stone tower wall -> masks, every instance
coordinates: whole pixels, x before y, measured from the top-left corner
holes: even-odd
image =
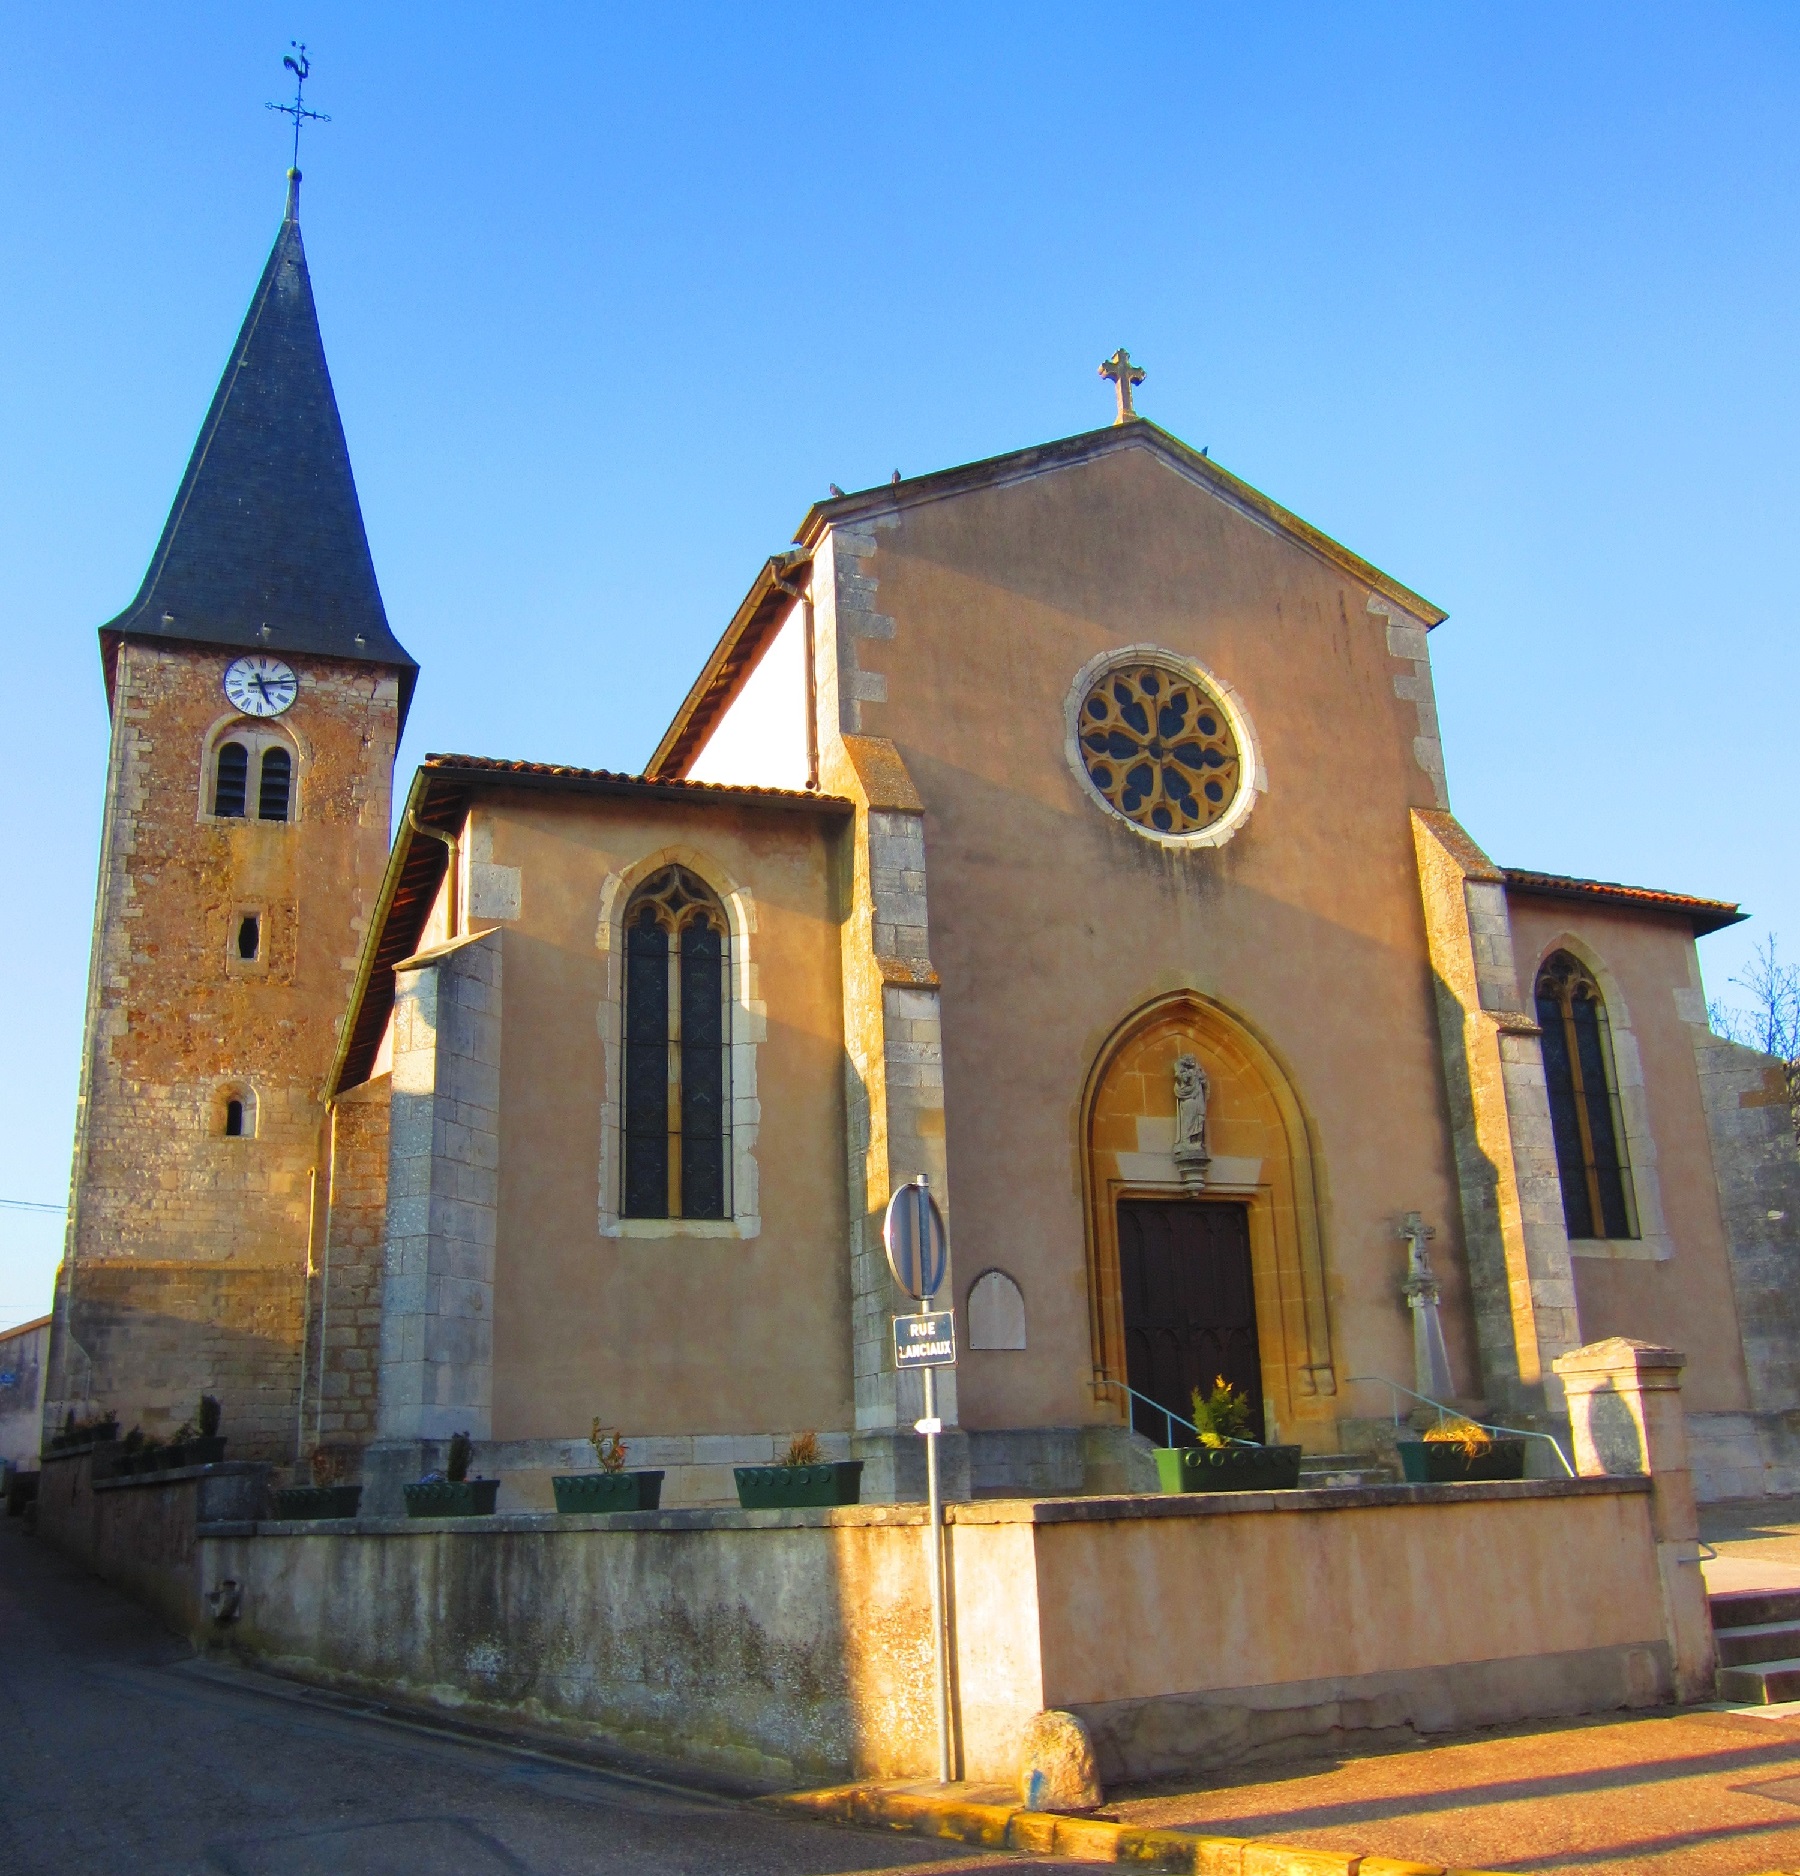
[[[211,818],[207,750],[235,716],[220,687],[234,649],[124,642],[111,697],[114,716],[65,1262],[58,1283],[46,1419],[113,1408],[123,1424],[166,1433],[190,1415],[201,1390],[219,1394],[234,1456],[289,1457],[300,1436],[297,1393],[308,1295],[323,1087],[385,859],[398,724],[398,679],[382,668],[294,655],[300,696],[278,722],[299,751],[288,823]],[[223,1102],[241,1088],[253,1096],[254,1134],[224,1136]],[[247,965],[233,956],[233,936],[246,910],[262,918],[261,957]]]
[[[381,1335],[383,1266],[388,1178],[390,1076],[382,1075],[341,1097],[329,1128],[330,1181],[317,1209],[303,1396],[303,1445],[355,1446],[374,1438]]]

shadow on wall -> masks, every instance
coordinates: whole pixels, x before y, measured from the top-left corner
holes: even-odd
[[[1609,1383],[1589,1395],[1588,1428],[1595,1453],[1607,1474],[1613,1476],[1644,1475],[1648,1469],[1642,1429],[1624,1397]]]
[[[1431,985],[1438,1019],[1445,1088],[1461,1210],[1465,1270],[1486,1392],[1494,1410],[1511,1415],[1543,1410],[1542,1394],[1529,1395],[1520,1377],[1512,1333],[1512,1299],[1502,1251],[1497,1260],[1481,1250],[1503,1245],[1499,1169],[1480,1147],[1474,1091],[1464,1039],[1465,1011],[1452,987],[1434,969]]]
[[[68,1399],[50,1410],[59,1416],[72,1406],[80,1417],[113,1409],[124,1429],[140,1424],[147,1434],[164,1438],[193,1415],[201,1392],[217,1395],[223,1406],[223,1426],[233,1458],[285,1461],[295,1456],[305,1285],[301,1270],[122,1264],[84,1264],[75,1271],[70,1316],[71,1337],[88,1360],[71,1351]]]

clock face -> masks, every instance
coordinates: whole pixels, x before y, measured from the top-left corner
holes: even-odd
[[[253,654],[235,660],[225,672],[223,686],[226,696],[236,708],[256,717],[274,717],[288,709],[297,696],[297,677],[287,665],[273,657]]]

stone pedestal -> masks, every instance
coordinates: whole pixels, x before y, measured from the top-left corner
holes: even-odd
[[[1698,1554],[1698,1523],[1679,1380],[1686,1356],[1676,1351],[1624,1338],[1612,1338],[1569,1351],[1553,1363],[1567,1393],[1577,1469],[1583,1476],[1648,1476],[1652,1482],[1652,1517],[1669,1644],[1672,1652],[1678,1697],[1688,1701],[1714,1698],[1716,1664],[1712,1630]]]
[[[853,1434],[850,1455],[864,1462],[860,1496],[863,1503],[925,1503],[928,1494],[925,1438],[910,1430],[877,1429]],[[949,1426],[939,1438],[940,1492],[944,1503],[967,1502],[972,1497],[969,1437],[962,1429]]]

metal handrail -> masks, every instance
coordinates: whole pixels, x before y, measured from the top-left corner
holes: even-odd
[[[1197,1441],[1200,1437],[1199,1430],[1194,1423],[1174,1413],[1162,1404],[1130,1387],[1127,1383],[1115,1379],[1102,1370],[1097,1372],[1101,1386],[1118,1388],[1132,1399],[1164,1415],[1166,1443],[1170,1448],[1176,1446],[1171,1428],[1178,1423],[1195,1435]],[[1260,1448],[1261,1443],[1226,1435],[1226,1443]]]
[[[1459,1410],[1401,1385],[1384,1376],[1354,1376],[1348,1378],[1348,1384],[1377,1383],[1389,1387],[1393,1421],[1396,1426],[1402,1423],[1395,1396],[1403,1394],[1437,1411],[1441,1427],[1446,1417],[1466,1421],[1488,1432],[1542,1440],[1549,1444],[1560,1462],[1566,1475],[1572,1478],[1578,1476],[1555,1436],[1538,1431],[1511,1427],[1474,1420]]]

